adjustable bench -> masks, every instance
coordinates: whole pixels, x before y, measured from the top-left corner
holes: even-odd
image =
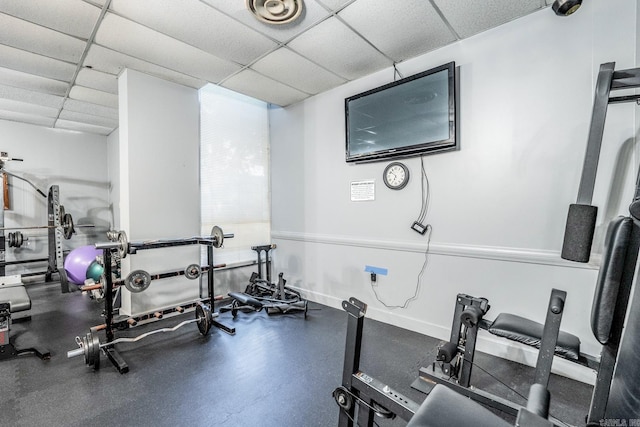
[[[10,327],[12,322],[11,315],[15,313],[29,310],[31,307],[31,300],[23,284],[19,275],[0,277],[0,360],[10,359],[25,354],[33,354],[44,360],[50,359],[50,353],[46,351],[41,351],[35,348],[17,349],[11,341],[10,332]],[[30,320],[30,315],[16,320],[23,321]]]

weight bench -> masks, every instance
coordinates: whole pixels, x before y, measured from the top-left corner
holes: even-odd
[[[264,309],[269,315],[277,313],[304,312],[304,317],[307,318],[308,306],[308,302],[301,297],[300,293],[286,286],[286,281],[283,277],[283,273],[279,273],[277,285],[271,283],[267,280],[261,279],[262,271],[260,257],[260,251],[267,250],[267,277],[270,277],[270,265],[268,255],[268,251],[274,247],[274,245],[266,245],[252,248],[258,252],[258,259],[259,271],[252,273],[248,284],[244,292],[230,292],[228,295],[233,299],[232,303],[221,308],[220,311],[231,311],[234,318],[236,317],[238,311],[253,311],[258,312]]]
[[[10,327],[12,322],[11,314],[29,310],[31,307],[31,300],[25,288],[20,279],[19,275],[14,276],[5,276],[0,283],[0,360],[10,359],[21,355],[32,354],[37,356],[43,360],[51,359],[48,351],[41,351],[35,348],[17,349],[11,341],[10,332]],[[30,320],[30,316],[26,316],[12,321],[22,321]]]
[[[308,302],[305,300],[279,300],[271,298],[261,297],[254,297],[246,293],[230,292],[229,295],[233,300],[230,306],[225,308],[225,310],[230,310],[235,319],[239,310],[248,310],[258,312],[264,309],[269,315],[276,313],[286,313],[303,311],[306,319],[308,310]]]
[[[591,310],[591,328],[596,338],[603,346],[600,360],[580,353],[580,341],[578,337],[569,333],[560,331],[552,354],[593,369],[598,369],[587,425],[597,424],[604,416],[616,361],[631,288],[635,259],[629,262],[628,257],[637,250],[630,250],[633,219],[621,216],[612,220],[607,230],[604,251]],[[500,313],[493,322],[483,319],[490,307],[487,299],[458,293],[450,340],[438,346],[435,363],[429,368],[420,368],[419,375],[411,387],[428,394],[435,384],[443,384],[466,396],[505,412],[516,415],[519,405],[473,387],[470,383],[478,330],[484,329],[495,335],[535,347],[539,349],[549,326],[512,314]],[[440,373],[435,372],[438,365]]]

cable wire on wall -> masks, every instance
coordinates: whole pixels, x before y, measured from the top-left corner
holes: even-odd
[[[422,224],[426,218],[428,210],[430,199],[430,186],[427,174],[424,165],[424,156],[420,156],[421,166],[421,196],[421,210],[416,222]]]
[[[426,270],[428,263],[429,245],[430,247],[431,233],[432,229],[431,225],[427,225],[427,247],[424,253],[425,258],[420,272],[418,276],[414,294],[409,298],[401,305],[389,305],[382,301],[379,296],[376,290],[376,286],[372,279],[371,284],[372,289],[377,300],[385,307],[391,309],[399,308],[403,309],[408,307],[409,303],[417,298],[421,287],[422,278]]]

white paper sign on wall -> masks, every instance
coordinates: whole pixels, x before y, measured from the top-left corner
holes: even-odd
[[[351,182],[351,201],[371,201],[375,200],[375,180],[363,180],[361,181],[355,181]]]

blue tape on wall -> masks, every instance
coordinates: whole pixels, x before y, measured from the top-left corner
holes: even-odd
[[[388,271],[388,269],[384,268],[370,266],[366,265],[364,271],[369,273],[373,273],[379,275],[387,275]]]

